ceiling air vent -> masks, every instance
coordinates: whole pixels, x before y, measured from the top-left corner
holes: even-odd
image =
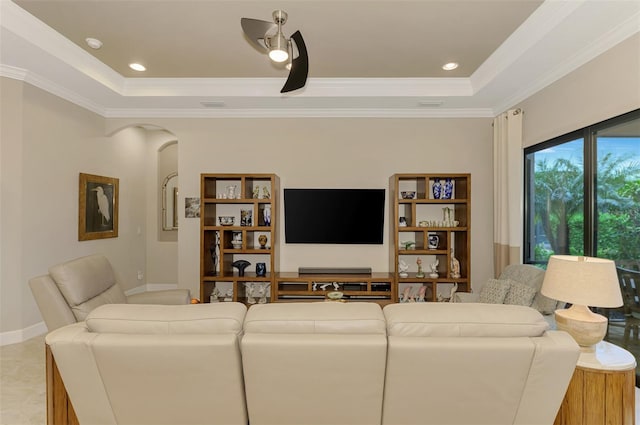
[[[203,101],[205,102],[201,102],[201,105],[207,108],[221,108],[225,106],[225,103],[222,101]]]

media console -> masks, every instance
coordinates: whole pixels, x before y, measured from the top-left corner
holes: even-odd
[[[369,267],[350,267],[346,268],[328,267],[298,267],[298,274],[371,274],[373,270]]]
[[[291,301],[299,301],[324,300],[328,292],[339,291],[344,294],[344,298],[350,302],[357,301],[367,301],[385,304],[397,302],[395,283],[393,274],[380,272],[354,273],[318,273],[314,274],[295,272],[281,272],[275,274],[275,283],[272,289],[272,301],[282,302]]]

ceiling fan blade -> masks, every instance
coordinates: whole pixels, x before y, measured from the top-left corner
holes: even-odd
[[[280,93],[284,93],[299,89],[305,86],[308,74],[308,68],[309,66],[306,46],[299,30],[292,34],[291,38],[295,43],[298,50],[298,56],[292,60],[291,69],[286,82]]]
[[[265,35],[270,31],[277,29],[277,25],[272,22],[248,18],[241,18],[241,25],[244,32],[252,44],[261,51],[267,51],[268,49],[264,41]]]

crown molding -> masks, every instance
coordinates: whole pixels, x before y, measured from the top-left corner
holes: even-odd
[[[414,109],[394,108],[275,108],[270,109],[264,108],[260,109],[241,108],[243,109],[107,109],[104,115],[107,118],[491,118],[495,116],[492,108],[470,108],[448,109],[412,108]]]
[[[97,114],[105,117],[106,111],[104,107],[78,94],[74,91],[53,82],[41,76],[30,71],[2,64],[0,64],[0,77],[10,78],[23,81],[38,88]]]
[[[280,94],[279,92],[284,80],[280,78],[128,78],[119,94],[126,97],[145,96],[214,96],[218,97],[233,96],[257,96],[275,98],[334,97],[348,97],[405,96],[414,97],[473,96],[473,91],[470,79],[466,78],[309,78],[305,87],[291,94]]]

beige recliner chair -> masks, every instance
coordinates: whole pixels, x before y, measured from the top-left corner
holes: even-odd
[[[181,289],[145,292],[126,296],[117,281],[111,265],[105,255],[95,254],[69,261],[49,268],[49,274],[30,279],[29,284],[42,316],[49,331],[59,328],[66,325],[85,320],[88,313],[97,307],[104,304],[190,304],[190,291],[186,289]]]
[[[247,418],[239,344],[246,307],[241,303],[223,303],[174,306],[113,304],[100,306],[89,313],[85,321],[60,328],[48,334],[45,340],[52,352],[80,424],[93,425],[247,425]]]

